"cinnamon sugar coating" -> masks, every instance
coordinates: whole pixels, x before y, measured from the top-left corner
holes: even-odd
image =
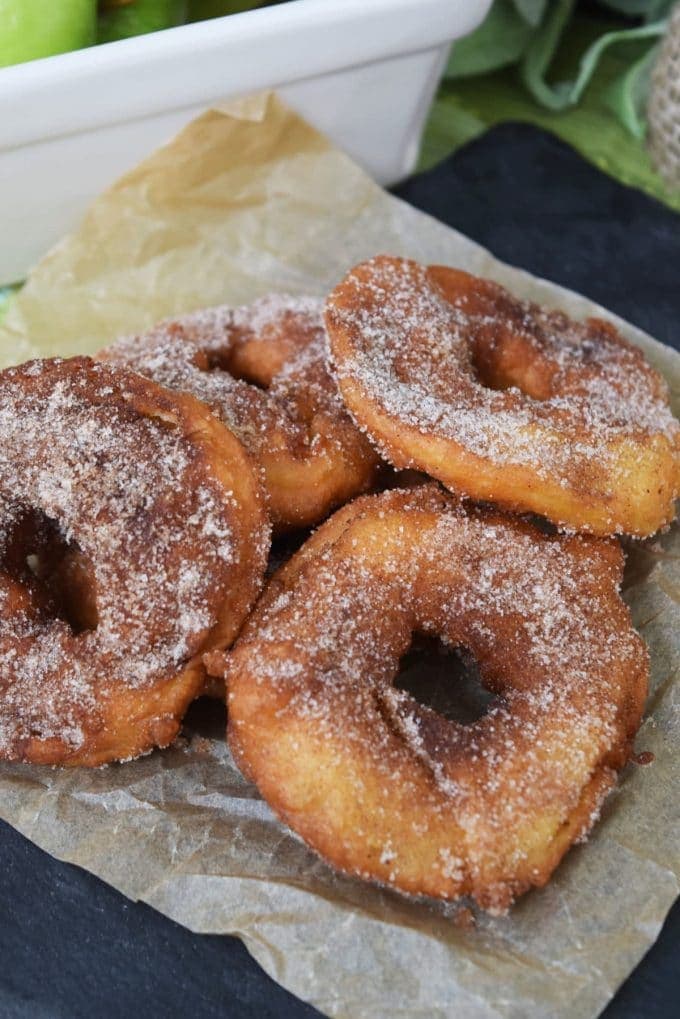
[[[143,335],[122,339],[99,355],[107,360],[125,364],[166,387],[191,393],[203,401],[240,439],[262,467],[274,529],[279,532],[294,527],[312,526],[345,500],[370,487],[380,461],[367,440],[353,424],[338,395],[337,388],[327,370],[322,305],[319,299],[271,295],[243,308],[218,307],[189,314],[177,320],[160,323]]]
[[[257,475],[239,441],[194,398],[168,392],[126,369],[79,358],[36,361],[0,373],[0,758],[38,763],[95,765],[136,756],[173,740],[185,710],[204,682],[201,652],[231,643],[261,586],[269,544],[269,525]]]
[[[680,427],[670,411],[666,384],[637,348],[625,341],[610,323],[595,318],[580,322],[513,297],[502,286],[447,267],[426,267],[405,259],[379,256],[354,268],[328,298],[325,315],[331,352],[343,398],[355,419],[394,466],[422,469],[452,490],[512,510],[542,514],[563,528],[607,535],[622,533],[650,535],[674,518],[674,501],[680,491]]]
[[[571,844],[585,837],[631,751],[647,690],[648,654],[618,593],[624,559],[617,543],[584,536],[547,536],[525,521],[462,505],[433,485],[360,498],[336,513],[272,579],[223,666],[228,688],[230,746],[239,764],[280,817],[337,869],[411,893],[454,899],[467,894],[491,911],[504,911],[518,894],[545,883]],[[414,633],[437,635],[450,647],[465,647],[476,658],[483,683],[495,696],[485,715],[468,726],[447,720],[392,685]]]

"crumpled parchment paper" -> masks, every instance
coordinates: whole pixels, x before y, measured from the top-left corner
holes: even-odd
[[[649,707],[636,746],[656,756],[651,766],[629,765],[588,844],[572,849],[546,889],[528,894],[505,918],[478,917],[474,927],[461,926],[453,906],[417,902],[335,875],[277,820],[235,768],[224,741],[222,720],[199,710],[176,746],[135,762],[94,771],[0,766],[0,816],[58,858],[82,865],[133,899],[141,899],[194,931],[238,934],[271,976],[330,1016],[358,1017],[588,1017],[596,1015],[654,940],[680,887],[680,683],[680,530],[676,528],[630,553],[627,595],[637,625],[653,651]],[[34,355],[94,351],[117,336],[176,312],[219,302],[246,302],[270,290],[324,294],[354,262],[378,252],[400,253],[427,262],[450,263],[495,278],[522,294],[579,316],[604,312],[586,299],[498,262],[477,244],[381,191],[360,169],[272,96],[256,96],[207,113],[96,201],[81,225],[37,266],[0,329],[0,361],[6,365]],[[640,345],[673,386],[676,414],[680,409],[680,356],[610,315],[627,337]]]

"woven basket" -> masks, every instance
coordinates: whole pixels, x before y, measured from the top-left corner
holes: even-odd
[[[661,46],[660,52],[652,73],[651,92],[647,110],[649,127],[648,144],[653,163],[669,185],[680,190],[680,2],[672,10],[668,28]]]

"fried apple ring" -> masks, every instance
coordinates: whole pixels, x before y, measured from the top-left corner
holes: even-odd
[[[327,368],[321,300],[273,295],[241,308],[216,307],[159,324],[143,335],[120,340],[99,356],[124,364],[167,387],[191,393],[209,405],[216,415],[238,436],[263,469],[270,510],[275,531],[314,525],[342,502],[370,486],[380,463],[370,444],[350,420]]]
[[[609,322],[592,318],[580,323],[515,298],[497,284],[448,267],[426,267],[405,259],[379,256],[354,268],[329,297],[325,313],[330,346],[342,395],[356,421],[376,443],[383,455],[397,467],[416,467],[436,478],[452,490],[517,511],[540,513],[563,528],[599,534],[650,535],[674,518],[674,501],[680,489],[680,427],[670,411],[666,384],[638,349],[623,339]]]
[[[232,651],[221,657],[228,690],[229,742],[237,762],[279,816],[325,859],[344,872],[381,882],[406,893],[452,899],[468,895],[491,911],[504,911],[518,894],[545,883],[571,844],[585,836],[629,755],[641,717],[648,679],[648,654],[618,593],[624,559],[617,543],[586,536],[548,536],[527,522],[483,508],[467,508],[430,483],[422,487],[360,498],[331,517],[270,582]],[[414,633],[440,637],[447,646],[466,648],[477,660],[483,685],[495,695],[485,715],[468,726],[449,721],[392,685]]]
[[[173,740],[187,706],[201,690],[205,676],[200,656],[205,650],[230,645],[261,586],[269,544],[269,525],[256,471],[238,440],[194,397],[170,393],[126,369],[74,358],[36,361],[0,373],[0,758],[46,764],[95,765],[134,757]]]

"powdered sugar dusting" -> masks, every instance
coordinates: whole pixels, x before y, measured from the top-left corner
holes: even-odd
[[[608,324],[592,320],[580,323],[512,297],[496,285],[480,281],[485,290],[476,305],[447,291],[445,281],[440,286],[426,268],[405,260],[379,258],[363,264],[361,276],[349,274],[351,299],[330,296],[327,320],[351,337],[351,351],[344,350],[336,366],[339,377],[352,378],[387,413],[422,433],[453,439],[471,453],[502,465],[529,465],[539,478],[559,479],[564,488],[606,465],[612,457],[613,442],[619,439],[643,440],[664,435],[677,450],[680,439],[680,427],[670,411],[665,383],[646,362],[641,352],[621,339]],[[486,388],[478,373],[478,362],[498,360],[508,336],[521,347],[524,363],[536,360],[548,382],[540,400],[512,385],[501,390]]]
[[[321,326],[321,317],[323,309],[323,300],[309,296],[293,296],[285,294],[269,294],[259,299],[252,304],[235,308],[232,313],[232,322],[235,327],[252,333],[256,337],[266,337],[268,329],[273,328],[278,329],[281,321],[286,315],[294,316],[298,319],[305,321],[308,328],[318,330]]]
[[[296,384],[323,410],[344,414],[337,391],[326,374],[322,302],[315,298],[294,298],[287,295],[270,295],[250,305],[233,309],[223,306],[195,311],[180,318],[160,323],[142,335],[123,338],[103,353],[107,360],[123,363],[169,388],[191,392],[206,403],[252,452],[260,456],[283,442],[295,456],[310,455],[309,444],[313,439],[308,430],[307,415],[298,413],[293,390]],[[232,374],[233,356],[245,342],[262,344],[272,338],[272,330],[277,343],[284,345],[283,362],[268,383],[267,392]],[[294,320],[295,330],[284,328]]]
[[[0,754],[11,755],[28,736],[59,737],[76,749],[83,741],[83,729],[97,725],[97,702],[118,684],[144,690],[175,673],[197,650],[214,623],[238,554],[231,528],[235,500],[200,464],[197,448],[180,427],[172,427],[171,403],[163,420],[136,411],[140,380],[127,371],[79,358],[70,360],[37,361],[0,374],[0,546],[4,570],[0,575]],[[32,580],[25,561],[32,548],[22,547],[21,522],[37,511],[90,563],[98,620],[96,629],[75,633],[65,621],[53,617],[30,595]]]
[[[423,839],[439,847],[432,865],[440,879],[463,882],[469,891],[495,867],[501,872],[500,887],[525,859],[527,837],[544,820],[548,831],[570,819],[593,775],[603,768],[603,783],[624,762],[642,710],[648,655],[618,594],[623,558],[615,545],[584,537],[548,537],[526,524],[485,511],[467,510],[430,485],[410,492],[392,492],[362,500],[343,532],[324,543],[318,533],[316,554],[305,556],[305,546],[273,581],[227,666],[227,683],[237,690],[230,702],[236,734],[250,764],[257,759],[258,719],[242,712],[238,689],[252,690],[252,684],[272,691],[280,704],[275,728],[265,734],[270,743],[290,727],[303,730],[336,761],[341,759],[345,794],[382,838],[381,863],[390,862],[387,879],[396,883]],[[446,720],[391,685],[414,632],[440,636],[447,645],[467,647],[477,660],[482,680],[496,696],[485,716],[467,726]],[[500,889],[496,902],[507,905],[507,889]],[[314,781],[324,781],[322,765]],[[329,814],[318,825],[333,824]]]
[[[306,488],[308,500],[321,474],[336,490],[325,500],[321,489],[318,519],[328,512],[328,506],[359,491],[370,477],[377,459],[368,442],[352,423],[326,365],[326,350],[321,299],[273,294],[244,307],[231,309],[225,306],[200,310],[171,321],[161,322],[143,335],[123,338],[99,355],[107,360],[126,365],[166,387],[188,392],[202,400],[238,437],[263,467],[275,523],[281,518],[286,523],[288,493],[283,490],[285,476],[293,492]]]

